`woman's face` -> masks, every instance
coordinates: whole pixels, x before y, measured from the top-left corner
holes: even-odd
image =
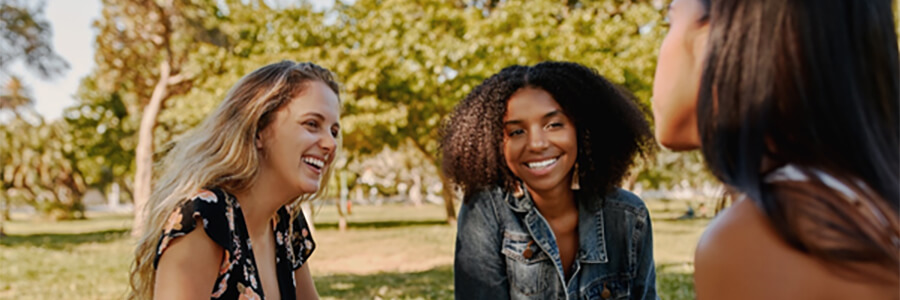
[[[654,81],[652,102],[655,121],[655,134],[657,139],[663,146],[675,150],[690,150],[700,146],[697,124],[696,108],[699,88],[706,52],[706,44],[708,36],[708,22],[701,20],[705,9],[699,0],[675,0],[671,3],[669,11],[670,29],[661,46]]]
[[[525,87],[514,93],[507,102],[506,113],[503,118],[504,128],[503,152],[507,165],[513,174],[525,182],[529,189],[536,191],[550,191],[560,187],[569,188],[571,180],[571,172],[577,156],[577,139],[574,124],[563,112],[560,106],[548,92],[538,88]]]
[[[295,98],[276,112],[274,120],[261,132],[256,147],[263,152],[259,176],[276,180],[277,185],[304,195],[318,191],[324,170],[333,161],[337,143],[337,137],[340,131],[339,119],[339,103],[337,95],[323,82],[317,80],[306,83],[305,89]]]

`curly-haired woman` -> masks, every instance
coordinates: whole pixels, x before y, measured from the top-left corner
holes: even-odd
[[[131,299],[262,299],[318,299],[306,261],[315,247],[305,219],[297,204],[320,195],[340,146],[338,85],[329,71],[315,64],[283,61],[262,67],[245,76],[231,90],[219,106],[195,131],[180,140],[165,157],[162,177],[157,183],[147,207],[147,230],[139,242],[131,278],[133,291]]]
[[[465,198],[459,217],[454,269],[456,299],[579,299],[611,298],[656,299],[651,225],[647,209],[638,197],[617,187],[636,157],[651,143],[652,135],[642,111],[631,96],[584,65],[562,62],[546,62],[531,66],[511,66],[487,79],[458,104],[442,131],[442,149],[444,172],[464,190]]]

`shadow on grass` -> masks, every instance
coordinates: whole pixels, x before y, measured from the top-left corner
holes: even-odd
[[[687,300],[696,298],[695,295],[693,283],[693,276],[689,273],[657,273],[657,286],[660,299],[668,299],[679,300],[683,299]]]
[[[453,275],[452,266],[442,266],[427,271],[410,273],[391,273],[385,272],[368,275],[349,275],[341,274],[315,277],[316,288],[322,298],[349,299],[372,299],[378,297],[385,299],[453,299]]]
[[[384,299],[453,299],[453,275],[452,266],[442,266],[424,272],[406,273],[380,273],[368,275],[339,275],[319,276],[315,277],[316,288],[322,298],[351,299],[372,299],[376,297]],[[661,273],[657,273],[657,286],[660,299],[667,299],[682,300],[695,299],[692,273],[666,272],[667,266],[660,266]]]
[[[656,266],[657,276],[657,286],[660,299],[696,299],[693,283],[693,274],[669,269],[679,269],[685,263],[664,263]]]
[[[386,220],[384,221],[358,222],[348,221],[347,226],[350,228],[373,228],[377,229],[382,228],[408,227],[421,226],[447,225],[447,220]],[[325,222],[321,223],[315,223],[316,229],[325,228],[334,229],[338,229],[338,223],[334,222]]]
[[[57,249],[61,249],[86,243],[98,243],[109,242],[123,238],[127,238],[130,231],[129,229],[115,229],[109,230],[93,232],[69,234],[51,233],[53,234],[41,234],[19,235],[11,234],[0,238],[0,245],[9,247],[32,246],[42,248]]]

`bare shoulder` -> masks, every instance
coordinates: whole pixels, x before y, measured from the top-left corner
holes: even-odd
[[[762,212],[751,200],[740,200],[717,217],[702,236],[695,254],[695,286],[698,299],[897,299],[896,287],[887,287],[874,285],[869,282],[853,281],[841,276],[824,262],[791,247],[780,236]]]
[[[695,285],[699,299],[821,299],[813,290],[804,290],[807,275],[824,271],[822,267],[783,241],[759,209],[749,199],[737,202],[717,217],[709,226],[699,242],[695,256]]]
[[[159,299],[191,299],[208,298],[214,285],[225,252],[223,248],[214,242],[205,232],[202,225],[183,236],[172,240],[167,248],[161,255],[156,271],[154,293],[155,297]]]

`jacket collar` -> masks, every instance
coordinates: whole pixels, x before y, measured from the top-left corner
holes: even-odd
[[[605,201],[604,196],[591,195],[579,192],[575,194],[577,203],[579,210],[579,223],[578,227],[579,235],[579,251],[577,255],[577,259],[586,263],[606,263],[608,259],[605,240],[605,227],[604,225],[602,205]],[[519,186],[522,192],[520,197],[515,197],[517,193],[503,190],[502,194],[508,207],[512,210],[518,213],[528,213],[534,209],[537,214],[537,209],[530,195],[522,182]],[[588,197],[593,199],[584,199]]]
[[[601,199],[579,199],[578,203],[579,207],[579,249],[578,258],[581,262],[590,263],[606,263],[608,260],[606,248],[604,218],[603,211],[601,208]],[[598,198],[595,196],[585,195],[583,196]]]

